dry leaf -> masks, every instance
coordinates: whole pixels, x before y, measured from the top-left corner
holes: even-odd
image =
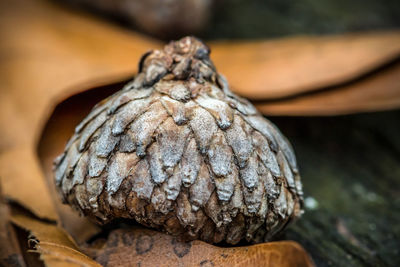
[[[277,266],[281,267],[290,266],[314,266],[312,260],[300,245],[295,242],[289,241],[273,242],[244,247],[223,248],[214,246],[201,241],[193,241],[189,243],[182,242],[169,235],[147,229],[131,227],[111,231],[106,241],[99,238],[82,250],[104,266],[211,266]],[[38,253],[47,266],[101,266],[81,252],[75,243],[64,230],[50,223],[43,222],[20,213],[12,216],[11,221],[20,228],[30,232],[31,236],[29,243],[33,245],[32,249]]]
[[[220,72],[226,76],[235,92],[250,99],[257,100],[280,98],[311,91],[326,87],[344,83],[360,77],[400,57],[400,31],[395,32],[380,32],[365,34],[350,34],[335,36],[303,37],[292,37],[276,40],[252,42],[222,42],[210,43],[212,50],[211,56]]]
[[[368,76],[355,82],[347,84],[316,93],[312,94],[301,95],[297,97],[290,97],[281,101],[259,102],[255,103],[258,110],[265,114],[274,115],[290,115],[295,116],[300,115],[336,115],[370,111],[381,110],[387,110],[400,107],[400,61],[388,68]]]
[[[39,217],[46,218],[51,220],[55,220],[59,219],[52,203],[52,200],[48,192],[48,189],[37,161],[37,157],[31,149],[15,147],[1,152],[0,155],[0,177],[1,185],[5,197],[9,198],[28,208]]]
[[[0,194],[0,266],[17,266],[22,267],[26,266],[21,253],[15,231],[10,223],[9,218],[10,220],[10,214],[8,206],[4,202],[2,198],[1,191]]]
[[[40,217],[55,220],[57,216],[35,155],[35,150],[42,128],[57,100],[73,94],[74,90],[88,88],[84,86],[76,87],[77,83],[83,85],[92,79],[91,85],[111,81],[106,77],[124,77],[134,72],[140,56],[150,48],[155,46],[153,42],[144,38],[97,21],[93,19],[73,14],[48,1],[35,1],[16,0],[9,2],[0,2],[0,32],[2,39],[0,46],[0,82],[2,86],[0,93],[0,146],[1,182],[6,196],[17,201]],[[22,161],[26,160],[25,165],[21,168]],[[20,187],[21,183],[30,187]]]
[[[295,242],[287,241],[273,242],[243,247],[238,247],[224,248],[211,245],[201,241],[194,241],[187,243],[181,242],[169,235],[141,228],[132,228],[113,230],[109,235],[106,242],[101,245],[95,243],[92,247],[89,247],[85,250],[104,266],[186,266],[224,266],[235,267],[244,266],[248,267],[253,266],[266,266],[270,267],[277,266],[281,267],[290,266],[314,266],[313,262],[301,246]]]
[[[105,23],[90,17],[64,10],[53,3],[40,0],[34,3],[24,0],[18,0],[0,4],[0,29],[3,41],[0,45],[2,75],[0,79],[4,87],[1,104],[4,109],[1,116],[7,118],[23,112],[25,116],[12,119],[20,124],[43,122],[49,108],[57,101],[78,91],[121,80],[132,75],[136,69],[136,63],[140,55],[149,49],[159,47],[159,43],[139,35]],[[230,79],[231,87],[243,95],[260,99],[282,97],[316,90],[356,79],[393,60],[399,56],[399,32],[360,34],[337,36],[313,37],[295,37],[272,41],[248,42],[220,42],[210,43],[213,49],[212,56],[219,69]],[[1,130],[6,134],[3,143],[12,143],[12,134],[22,130],[11,125]],[[36,112],[27,112],[33,105]],[[20,79],[20,73],[24,73],[24,79]],[[16,109],[15,102],[22,110]],[[286,110],[282,110],[282,114],[287,114]]]
[[[29,128],[31,134],[24,137],[18,136],[18,145],[31,143],[32,135],[38,139],[38,133],[48,114],[57,101],[76,92],[77,88],[83,89],[90,85],[107,83],[132,75],[136,70],[138,61],[141,55],[148,50],[157,46],[156,43],[137,34],[125,31],[88,17],[69,12],[49,1],[38,0],[34,2],[23,0],[0,3],[0,31],[2,38],[0,45],[0,81],[2,85],[1,96],[2,111],[0,121],[4,123],[12,118],[13,123],[1,128],[2,146],[14,144],[15,133],[23,133],[25,129]]]
[[[14,224],[23,229],[30,232],[31,236],[29,243],[34,244],[33,249],[41,254],[41,258],[47,266],[101,266],[80,251],[75,243],[64,230],[50,223],[46,223],[36,219],[34,219],[23,214],[17,214],[12,216],[11,220]]]

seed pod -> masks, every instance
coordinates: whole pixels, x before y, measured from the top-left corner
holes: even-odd
[[[260,115],[248,101],[233,94],[224,78],[218,74],[209,57],[210,50],[200,41],[191,37],[187,37],[169,44],[161,51],[153,51],[143,56],[139,65],[139,75],[120,91],[96,105],[90,113],[76,128],[75,133],[66,146],[64,153],[55,160],[55,180],[63,199],[82,213],[103,224],[118,218],[132,219],[144,225],[189,239],[200,239],[212,243],[225,242],[235,244],[244,239],[250,242],[260,242],[268,240],[302,213],[302,187],[294,153],[288,141],[273,124]]]

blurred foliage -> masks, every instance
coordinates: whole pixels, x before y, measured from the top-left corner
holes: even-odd
[[[240,38],[240,39],[255,38],[276,37],[297,34],[321,34],[338,33],[371,30],[396,28],[400,27],[400,0],[296,0],[255,0],[251,1],[245,0],[220,0],[212,21],[201,37],[211,39]]]

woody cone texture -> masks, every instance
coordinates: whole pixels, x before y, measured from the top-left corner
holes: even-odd
[[[76,128],[63,153],[55,160],[54,169],[55,180],[64,201],[101,224],[120,218],[132,219],[142,224],[189,240],[200,239],[210,243],[224,242],[235,244],[244,239],[253,243],[268,241],[302,213],[302,187],[294,153],[288,141],[273,124],[260,115],[248,101],[237,96],[231,92],[225,79],[219,75],[209,57],[210,50],[200,41],[191,36],[166,45],[163,51],[155,50],[144,55],[139,65],[139,75],[120,91],[99,103]]]

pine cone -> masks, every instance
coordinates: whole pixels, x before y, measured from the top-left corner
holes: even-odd
[[[224,78],[218,74],[209,57],[210,50],[200,41],[191,37],[187,37],[169,44],[161,51],[152,51],[142,56],[137,77],[120,91],[96,105],[90,113],[76,128],[75,133],[66,146],[64,153],[55,160],[55,180],[63,199],[82,213],[103,224],[118,218],[132,219],[144,225],[189,239],[199,239],[212,243],[225,242],[235,244],[244,239],[250,242],[260,242],[268,240],[302,214],[302,187],[294,154],[289,143],[276,127],[257,112],[249,102],[233,94]]]

